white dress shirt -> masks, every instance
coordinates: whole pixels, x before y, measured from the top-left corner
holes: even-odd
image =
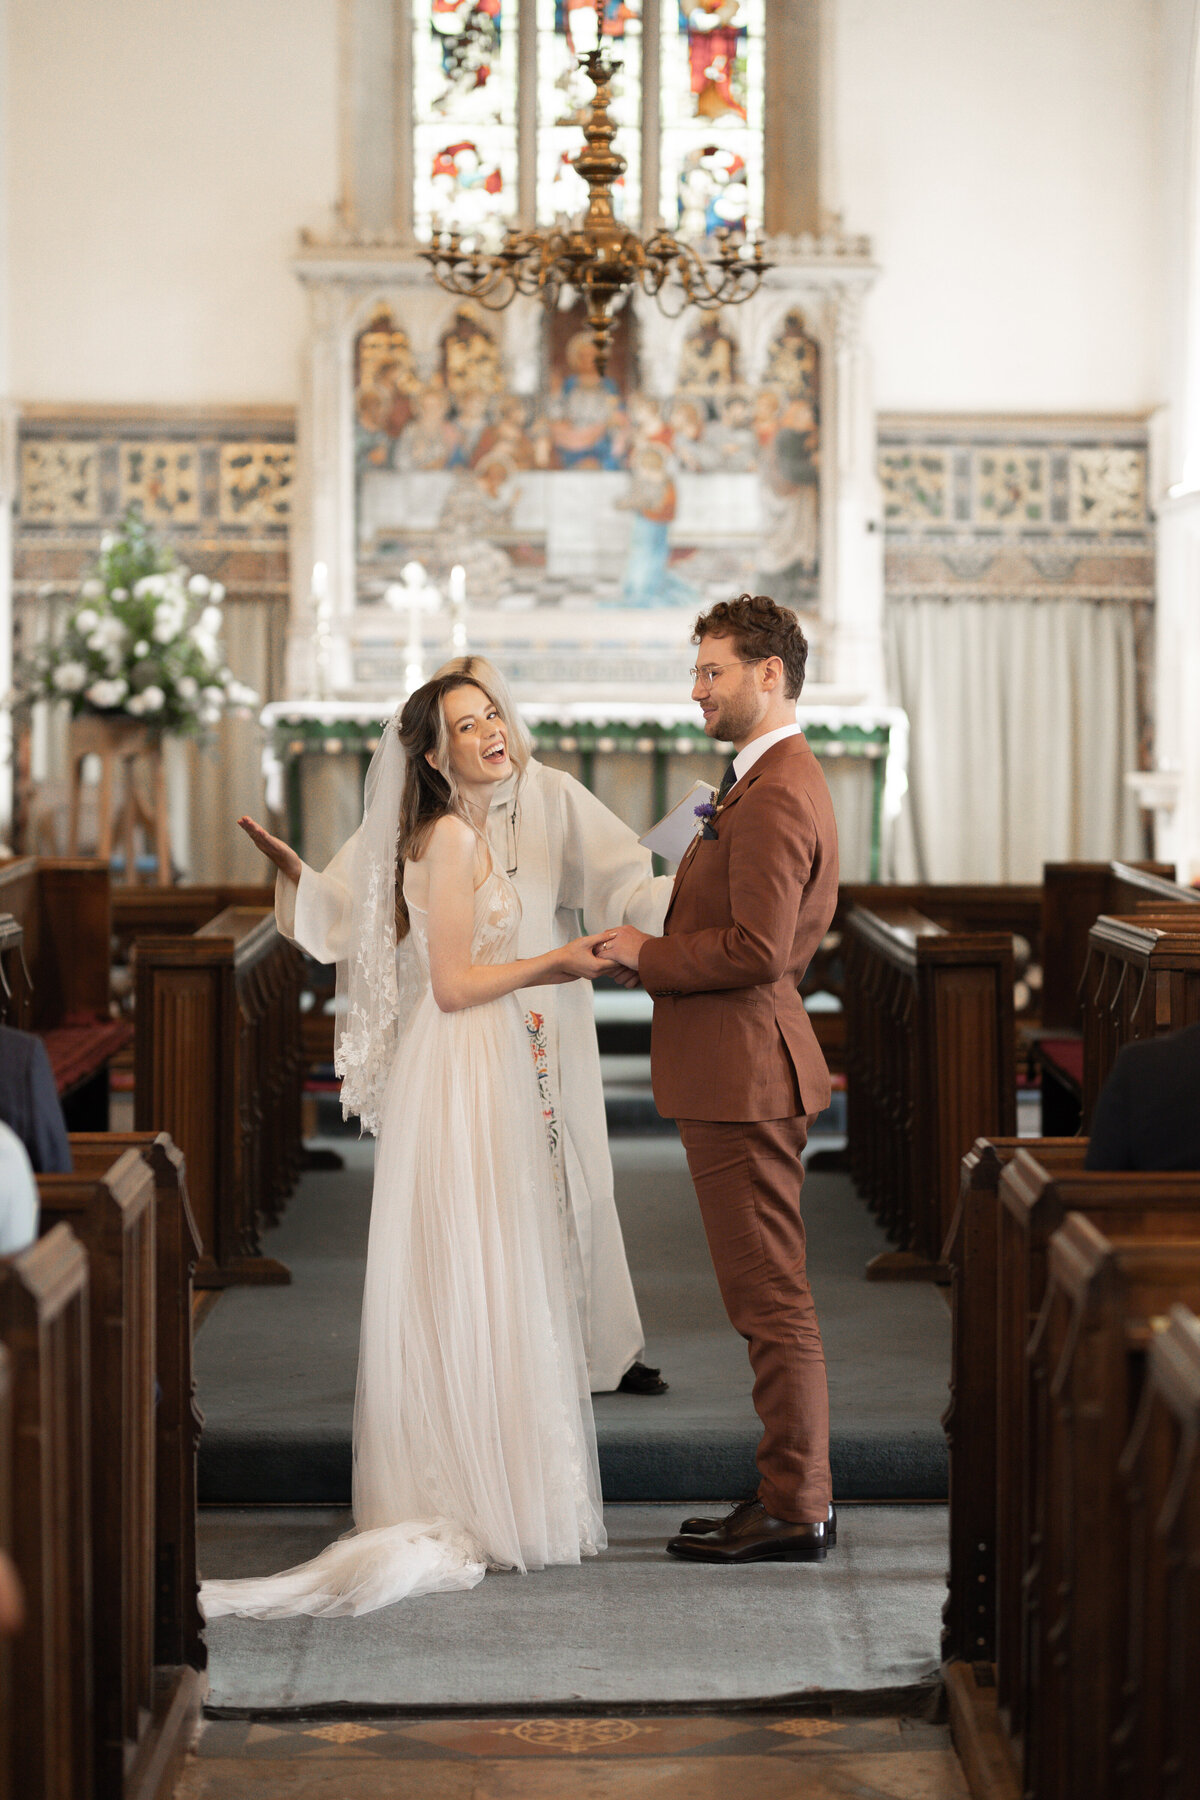
[[[802,729],[798,723],[793,722],[755,738],[745,745],[733,758],[733,765],[735,783],[744,777],[763,753],[776,743],[792,736],[800,734]]]

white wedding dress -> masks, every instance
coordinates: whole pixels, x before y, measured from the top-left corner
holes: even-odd
[[[605,1547],[595,1434],[581,1332],[570,1274],[567,1210],[552,1163],[523,1010],[515,994],[458,1012],[442,1013],[431,991],[425,915],[408,902],[423,991],[399,1044],[387,1083],[380,1120],[365,1283],[354,1428],[353,1531],[306,1564],[268,1577],[204,1582],[200,1597],[206,1616],[358,1615],[418,1594],[473,1587],[490,1568],[524,1571],[579,1561]],[[494,868],[476,893],[472,961],[492,964],[512,960],[521,912],[512,882]]]

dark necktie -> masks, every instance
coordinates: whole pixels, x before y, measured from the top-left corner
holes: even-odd
[[[725,770],[716,795],[716,804],[720,804],[736,781],[735,765],[731,759]]]

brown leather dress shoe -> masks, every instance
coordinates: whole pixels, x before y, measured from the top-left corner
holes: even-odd
[[[720,1531],[732,1514],[725,1519],[706,1517],[691,1517],[683,1521],[679,1528],[679,1535],[703,1537]],[[837,1541],[837,1516],[835,1506],[830,1503],[827,1520],[827,1548],[835,1548]],[[745,1505],[750,1503],[743,1502],[737,1504]],[[734,1511],[739,1509],[735,1506]]]
[[[829,1521],[801,1524],[778,1519],[766,1512],[761,1502],[754,1500],[737,1506],[716,1532],[702,1536],[678,1535],[668,1541],[667,1552],[683,1559],[733,1565],[764,1561],[815,1562],[825,1560],[829,1545]]]

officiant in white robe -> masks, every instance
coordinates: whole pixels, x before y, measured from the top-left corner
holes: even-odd
[[[521,957],[565,944],[580,933],[626,922],[661,935],[673,878],[653,876],[651,858],[632,830],[571,775],[536,762],[525,726],[503,679],[487,659],[465,655],[442,666],[436,673],[474,672],[497,699],[513,731],[523,734],[529,758],[524,778],[514,776],[497,791],[489,813],[488,832],[492,852],[516,885],[523,911],[516,952]],[[572,1262],[592,1392],[612,1392],[643,1353],[644,1337],[616,1209],[592,992],[584,983],[521,991],[548,1118],[551,1144],[572,1217]]]
[[[592,1392],[611,1392],[642,1354],[645,1342],[615,1205],[592,991],[584,982],[521,991],[555,1152],[573,1220],[578,1260],[575,1277]],[[621,921],[661,934],[672,878],[653,876],[650,856],[630,829],[573,776],[530,760],[524,778],[513,777],[497,792],[488,817],[491,849],[518,889],[523,911],[517,947],[519,957],[566,943],[583,931],[596,931]]]

